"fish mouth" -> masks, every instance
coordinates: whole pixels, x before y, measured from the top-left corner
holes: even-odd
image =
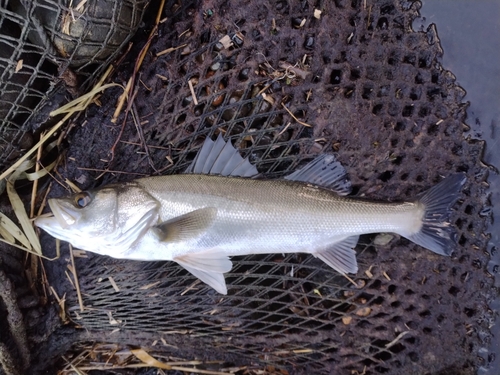
[[[49,199],[48,202],[50,208],[55,218],[60,226],[65,229],[72,225],[76,223],[81,216],[79,212],[75,211],[73,207],[66,207],[60,202],[56,199]]]

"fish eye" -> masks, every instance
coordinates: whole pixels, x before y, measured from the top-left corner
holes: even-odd
[[[75,195],[74,202],[77,207],[82,208],[86,207],[91,201],[92,199],[89,193],[87,192],[82,192]]]

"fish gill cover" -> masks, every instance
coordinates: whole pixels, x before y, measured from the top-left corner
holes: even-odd
[[[350,174],[355,194],[385,200],[410,198],[434,185],[445,175],[464,171],[468,179],[451,219],[458,231],[458,244],[451,257],[437,256],[400,237],[364,236],[357,248],[359,269],[354,285],[314,257],[302,254],[238,257],[226,279],[230,286],[228,296],[219,295],[173,263],[122,261],[88,254],[75,260],[85,309],[81,312],[75,292],[65,276],[68,258],[45,264],[49,281],[61,297],[66,291],[66,314],[77,329],[55,328],[47,341],[35,351],[35,371],[47,367],[42,352],[66,353],[69,360],[95,342],[114,344],[112,351],[140,345],[151,354],[180,358],[224,361],[225,366],[271,367],[284,373],[395,374],[474,374],[482,360],[477,351],[488,339],[491,314],[487,306],[493,281],[485,269],[488,260],[484,192],[487,173],[480,160],[483,143],[465,138],[463,90],[455,84],[454,76],[441,68],[438,61],[441,51],[435,28],[419,33],[410,30],[419,5],[409,1],[334,1],[324,2],[250,1],[238,6],[226,1],[167,1],[160,27],[141,70],[134,110],[140,118],[141,135],[130,116],[121,135],[121,121],[110,123],[119,90],[112,89],[101,96],[102,107],[89,107],[84,126],[74,128],[68,137],[67,164],[58,171],[63,177],[79,182],[82,189],[145,175],[179,173],[189,165],[205,138],[223,134],[268,177],[277,178],[292,172],[319,153],[334,152]],[[141,41],[136,44],[119,68],[114,80],[121,83],[129,79]],[[52,239],[42,234],[45,249],[54,248]],[[121,137],[111,161],[110,151],[117,138]],[[55,185],[52,196],[65,194]],[[106,168],[120,173],[107,173],[95,180]],[[61,359],[56,368],[67,366]]]

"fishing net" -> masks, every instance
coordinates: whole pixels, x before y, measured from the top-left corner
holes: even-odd
[[[252,1],[236,6],[231,1],[166,1],[162,22],[136,79],[137,92],[126,121],[123,113],[115,124],[111,121],[121,89],[111,88],[100,97],[101,106],[89,106],[83,126],[75,127],[68,138],[66,163],[58,171],[62,177],[77,182],[82,189],[149,175],[179,173],[187,167],[206,137],[223,134],[268,177],[277,178],[295,170],[319,153],[335,153],[349,172],[356,195],[383,200],[410,199],[453,172],[465,172],[468,179],[451,218],[458,231],[458,244],[451,257],[438,256],[396,235],[363,236],[356,249],[360,269],[352,283],[312,256],[301,254],[234,257],[234,268],[227,276],[228,296],[220,295],[171,262],[134,262],[74,252],[78,284],[70,275],[73,267],[66,244],[62,248],[63,256],[56,262],[43,262],[48,280],[65,308],[43,308],[43,324],[27,328],[28,337],[36,337],[38,345],[32,348],[32,372],[50,368],[69,375],[75,367],[90,373],[133,373],[130,366],[140,362],[132,351],[138,348],[165,362],[200,360],[207,363],[199,368],[237,373],[440,374],[474,374],[480,366],[487,367],[494,358],[483,349],[491,339],[489,327],[493,315],[486,304],[493,294],[493,277],[485,270],[489,257],[487,250],[488,203],[485,195],[487,172],[480,160],[483,143],[465,137],[463,90],[455,84],[455,76],[438,65],[441,52],[435,27],[416,33],[410,28],[418,9],[418,2],[389,0],[377,1],[338,0],[329,2]],[[140,46],[135,46],[117,72],[115,82],[123,83],[130,77]],[[42,233],[44,248],[50,257],[56,245],[51,237]],[[61,186],[53,184],[50,197],[67,194]],[[80,288],[83,310],[74,290]]]
[[[90,0],[86,1],[58,0],[0,0],[0,150],[1,156],[0,167],[2,171],[32,146],[40,127],[48,118],[48,113],[64,100],[65,93],[78,96],[94,78],[98,76],[107,65],[116,58],[117,54],[137,29],[149,0]]]

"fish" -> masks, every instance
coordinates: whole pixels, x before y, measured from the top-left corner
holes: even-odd
[[[452,207],[459,198],[466,176],[462,173],[454,173],[411,201],[383,202],[349,196],[351,185],[346,169],[332,154],[321,154],[300,169],[280,179],[264,179],[248,158],[244,159],[232,144],[220,135],[215,142],[207,137],[192,163],[183,174],[147,177],[80,192],[67,197],[49,199],[48,203],[53,215],[37,217],[34,224],[56,238],[69,242],[76,248],[115,258],[142,261],[174,261],[222,295],[228,292],[224,274],[232,269],[231,256],[255,254],[284,253],[309,253],[320,259],[341,274],[356,274],[358,270],[355,248],[360,235],[374,233],[395,233],[435,253],[446,256],[451,254],[456,244],[456,230],[449,220]]]

